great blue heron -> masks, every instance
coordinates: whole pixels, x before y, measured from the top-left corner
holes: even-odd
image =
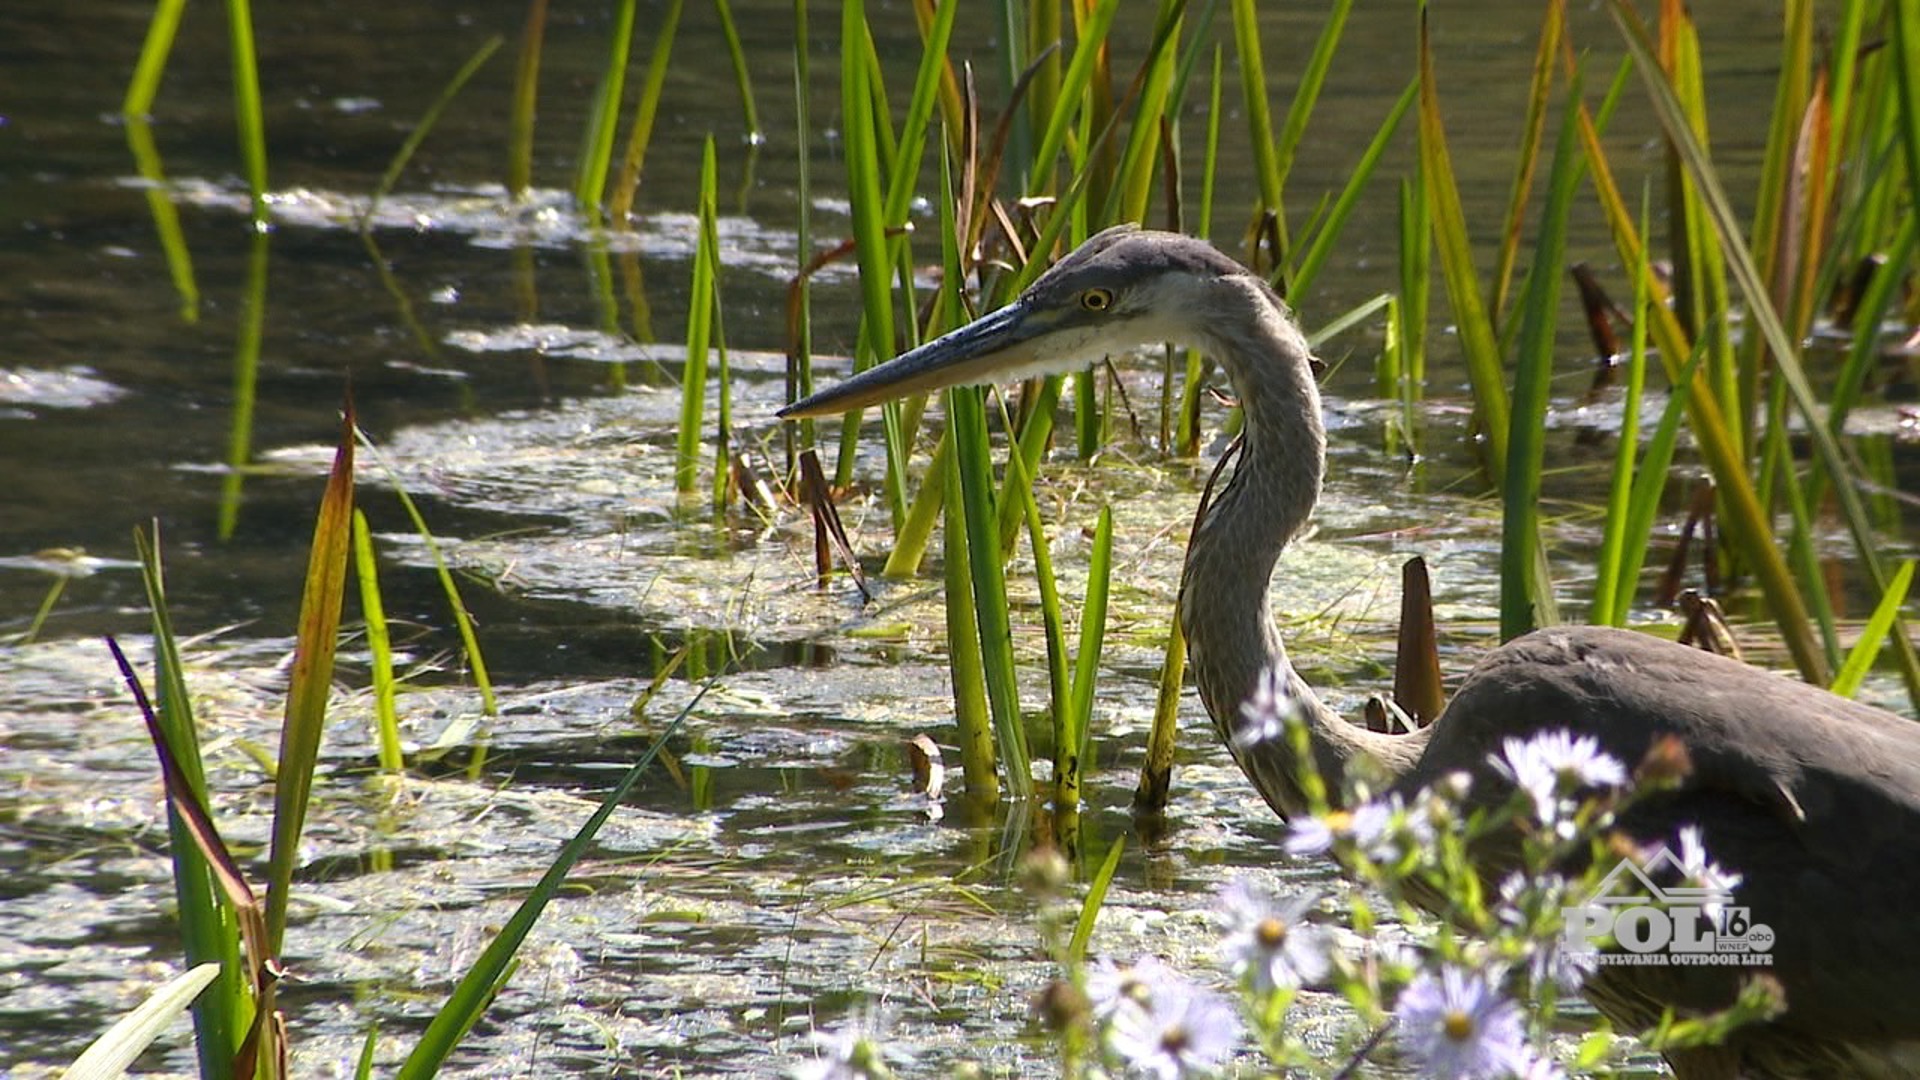
[[[1269,590],[1276,561],[1318,501],[1325,461],[1325,437],[1309,348],[1281,299],[1260,279],[1203,241],[1122,226],[1089,238],[1006,308],[781,410],[788,417],[833,414],[915,391],[1004,380],[1057,370],[1139,345],[1167,341],[1200,349],[1221,363],[1244,410],[1244,450],[1229,482],[1194,528],[1186,556],[1179,614],[1199,696],[1250,781],[1284,819],[1307,810],[1287,739],[1238,739],[1243,704],[1271,670],[1308,720],[1312,752],[1335,797],[1361,758],[1409,793],[1459,770],[1470,772],[1478,792],[1503,783],[1487,763],[1507,739],[1560,728],[1595,736],[1608,753],[1631,766],[1667,734],[1683,741],[1693,768],[1678,790],[1638,803],[1628,824],[1639,841],[1674,840],[1681,827],[1697,824],[1714,859],[1744,878],[1735,900],[1776,932],[1772,972],[1785,990],[1786,1011],[1771,1021],[1738,1030],[1724,1046],[1668,1055],[1681,1077],[1915,1077],[1920,1066],[1920,725],[1796,681],[1642,634],[1603,628],[1555,627],[1525,635],[1494,650],[1473,669],[1437,721],[1407,735],[1380,734],[1346,722],[1321,702],[1292,667],[1271,617]],[[1650,1026],[1667,1006],[1690,1013],[1725,1007],[1735,995],[1740,973],[1727,967],[1603,967],[1586,987],[1590,1001],[1630,1031]]]

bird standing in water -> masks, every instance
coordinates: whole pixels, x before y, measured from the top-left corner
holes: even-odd
[[[1789,679],[1654,637],[1607,628],[1559,627],[1535,631],[1495,649],[1472,670],[1440,718],[1411,734],[1376,733],[1349,723],[1323,704],[1292,666],[1272,618],[1268,591],[1280,551],[1305,525],[1318,498],[1325,465],[1325,434],[1309,348],[1284,303],[1263,280],[1201,240],[1121,225],[1088,239],[1005,308],[781,410],[785,418],[834,414],[915,392],[1070,370],[1105,354],[1167,341],[1203,351],[1222,365],[1244,411],[1244,447],[1230,480],[1195,525],[1185,560],[1179,615],[1198,692],[1218,732],[1255,788],[1283,819],[1309,812],[1288,739],[1243,737],[1243,705],[1270,679],[1307,721],[1311,754],[1335,800],[1360,762],[1406,795],[1462,770],[1487,797],[1511,792],[1510,782],[1488,764],[1506,740],[1562,730],[1593,737],[1607,754],[1632,764],[1668,735],[1683,743],[1693,767],[1679,788],[1638,802],[1622,824],[1642,843],[1674,843],[1681,828],[1697,826],[1715,860],[1743,878],[1737,901],[1776,932],[1772,973],[1786,991],[1783,1014],[1736,1031],[1724,1045],[1667,1055],[1682,1080],[1746,1077],[1906,1077],[1920,1075],[1920,724]],[[1608,967],[1586,981],[1587,998],[1627,1031],[1652,1026],[1665,1008],[1702,1013],[1727,1006],[1742,974],[1728,967]]]

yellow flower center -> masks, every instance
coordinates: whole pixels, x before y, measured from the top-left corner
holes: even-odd
[[[1466,1013],[1455,1008],[1446,1012],[1442,1020],[1442,1030],[1448,1038],[1456,1042],[1465,1042],[1474,1034],[1472,1018]]]
[[[1279,949],[1285,942],[1288,932],[1288,928],[1285,922],[1277,917],[1269,916],[1261,920],[1254,929],[1255,940],[1264,949],[1270,951]]]

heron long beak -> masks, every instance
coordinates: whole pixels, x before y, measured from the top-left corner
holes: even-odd
[[[1043,320],[1030,318],[1031,308],[1018,299],[982,318],[783,408],[775,415],[791,419],[837,414],[914,393],[961,385],[976,385],[996,381],[1033,363],[1032,343],[1049,329]]]

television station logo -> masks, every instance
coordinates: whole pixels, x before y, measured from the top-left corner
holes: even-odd
[[[1669,869],[1683,882],[1688,877],[1680,860],[1663,843],[1643,865],[1625,858],[1604,878],[1584,904],[1564,908],[1564,944],[1570,952],[1592,954],[1609,939],[1617,948],[1593,957],[1601,966],[1772,966],[1775,935],[1769,926],[1752,922],[1749,908],[1734,905],[1732,890],[1718,887],[1660,886],[1653,879]]]

